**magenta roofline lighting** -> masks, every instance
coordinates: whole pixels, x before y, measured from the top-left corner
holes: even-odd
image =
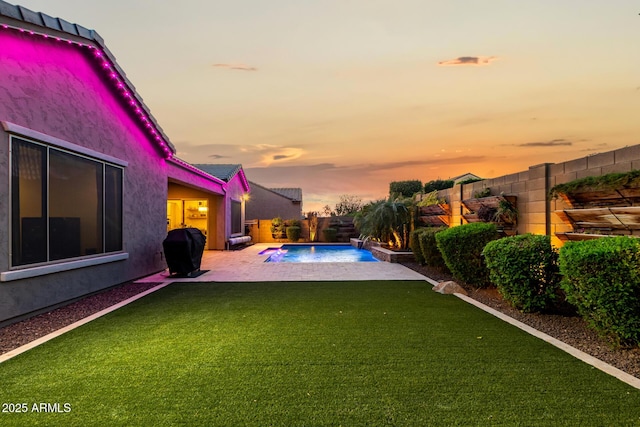
[[[119,72],[117,67],[100,48],[91,44],[51,35],[6,24],[1,24],[0,30],[18,31],[23,34],[28,34],[35,37],[39,37],[56,42],[66,43],[93,52],[93,58],[99,62],[100,68],[104,70],[106,79],[111,82],[113,88],[123,99],[125,104],[129,105],[134,116],[138,118],[142,128],[146,130],[152,140],[159,146],[165,159],[173,162],[193,172],[210,181],[216,182],[226,189],[226,182],[197,168],[175,156],[175,150],[165,138],[162,132],[157,126],[152,118],[136,96],[135,91],[128,85],[125,77]],[[242,183],[247,190],[250,188],[245,176],[241,175]]]
[[[106,72],[108,77],[112,82],[116,91],[124,98],[126,104],[130,105],[133,111],[140,121],[143,128],[148,130],[152,138],[159,146],[163,153],[165,159],[169,159],[174,158],[174,151],[171,147],[171,144],[161,136],[162,132],[153,124],[153,121],[137,99],[132,94],[132,90],[128,86],[125,79],[118,71],[114,65],[103,53],[100,49],[88,43],[84,43],[68,39],[18,27],[6,24],[2,24],[0,28],[4,30],[17,31],[21,33],[44,38],[49,40],[66,43],[80,48],[84,48],[95,51],[93,56],[98,60],[102,62],[101,66]]]

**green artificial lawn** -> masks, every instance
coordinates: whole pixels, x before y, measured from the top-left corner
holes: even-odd
[[[174,284],[0,365],[0,401],[6,411],[26,403],[27,413],[0,413],[0,425],[155,426],[181,425],[226,426],[360,426],[495,425],[516,426],[585,425],[602,426],[640,425],[640,391],[606,374],[452,296],[436,295],[427,283],[418,281],[382,282],[314,282]],[[56,413],[38,412],[34,409],[58,409]]]

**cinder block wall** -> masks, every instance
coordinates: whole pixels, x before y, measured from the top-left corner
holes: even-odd
[[[571,231],[571,227],[563,222],[553,211],[569,208],[562,200],[549,200],[548,193],[553,186],[589,176],[598,176],[610,173],[621,173],[640,169],[640,145],[632,146],[580,158],[560,163],[547,163],[531,166],[528,170],[468,184],[457,185],[450,189],[439,191],[439,196],[445,198],[451,206],[451,226],[457,226],[466,223],[462,216],[463,210],[462,200],[473,198],[476,193],[486,188],[490,189],[492,195],[510,195],[517,196],[517,208],[519,212],[517,234],[531,233],[551,235],[554,246],[561,246],[562,242],[554,236],[556,232]]]

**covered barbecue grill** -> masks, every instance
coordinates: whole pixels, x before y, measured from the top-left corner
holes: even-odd
[[[189,277],[200,271],[201,261],[206,241],[206,237],[198,228],[180,228],[169,231],[167,236],[163,242],[163,247],[169,271],[171,275],[184,276]]]

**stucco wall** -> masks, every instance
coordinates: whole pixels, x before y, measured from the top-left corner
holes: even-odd
[[[67,300],[161,270],[165,266],[161,256],[161,244],[166,232],[166,209],[167,189],[166,166],[155,144],[151,142],[131,111],[112,90],[105,74],[98,66],[89,49],[16,32],[2,31],[0,35],[0,121],[10,122],[128,162],[124,171],[123,212],[124,250],[130,255],[127,260],[21,280],[0,283],[0,321]],[[9,174],[5,172],[0,177],[0,272],[9,270],[9,211]],[[8,171],[8,135],[2,131],[0,135],[0,167]]]

